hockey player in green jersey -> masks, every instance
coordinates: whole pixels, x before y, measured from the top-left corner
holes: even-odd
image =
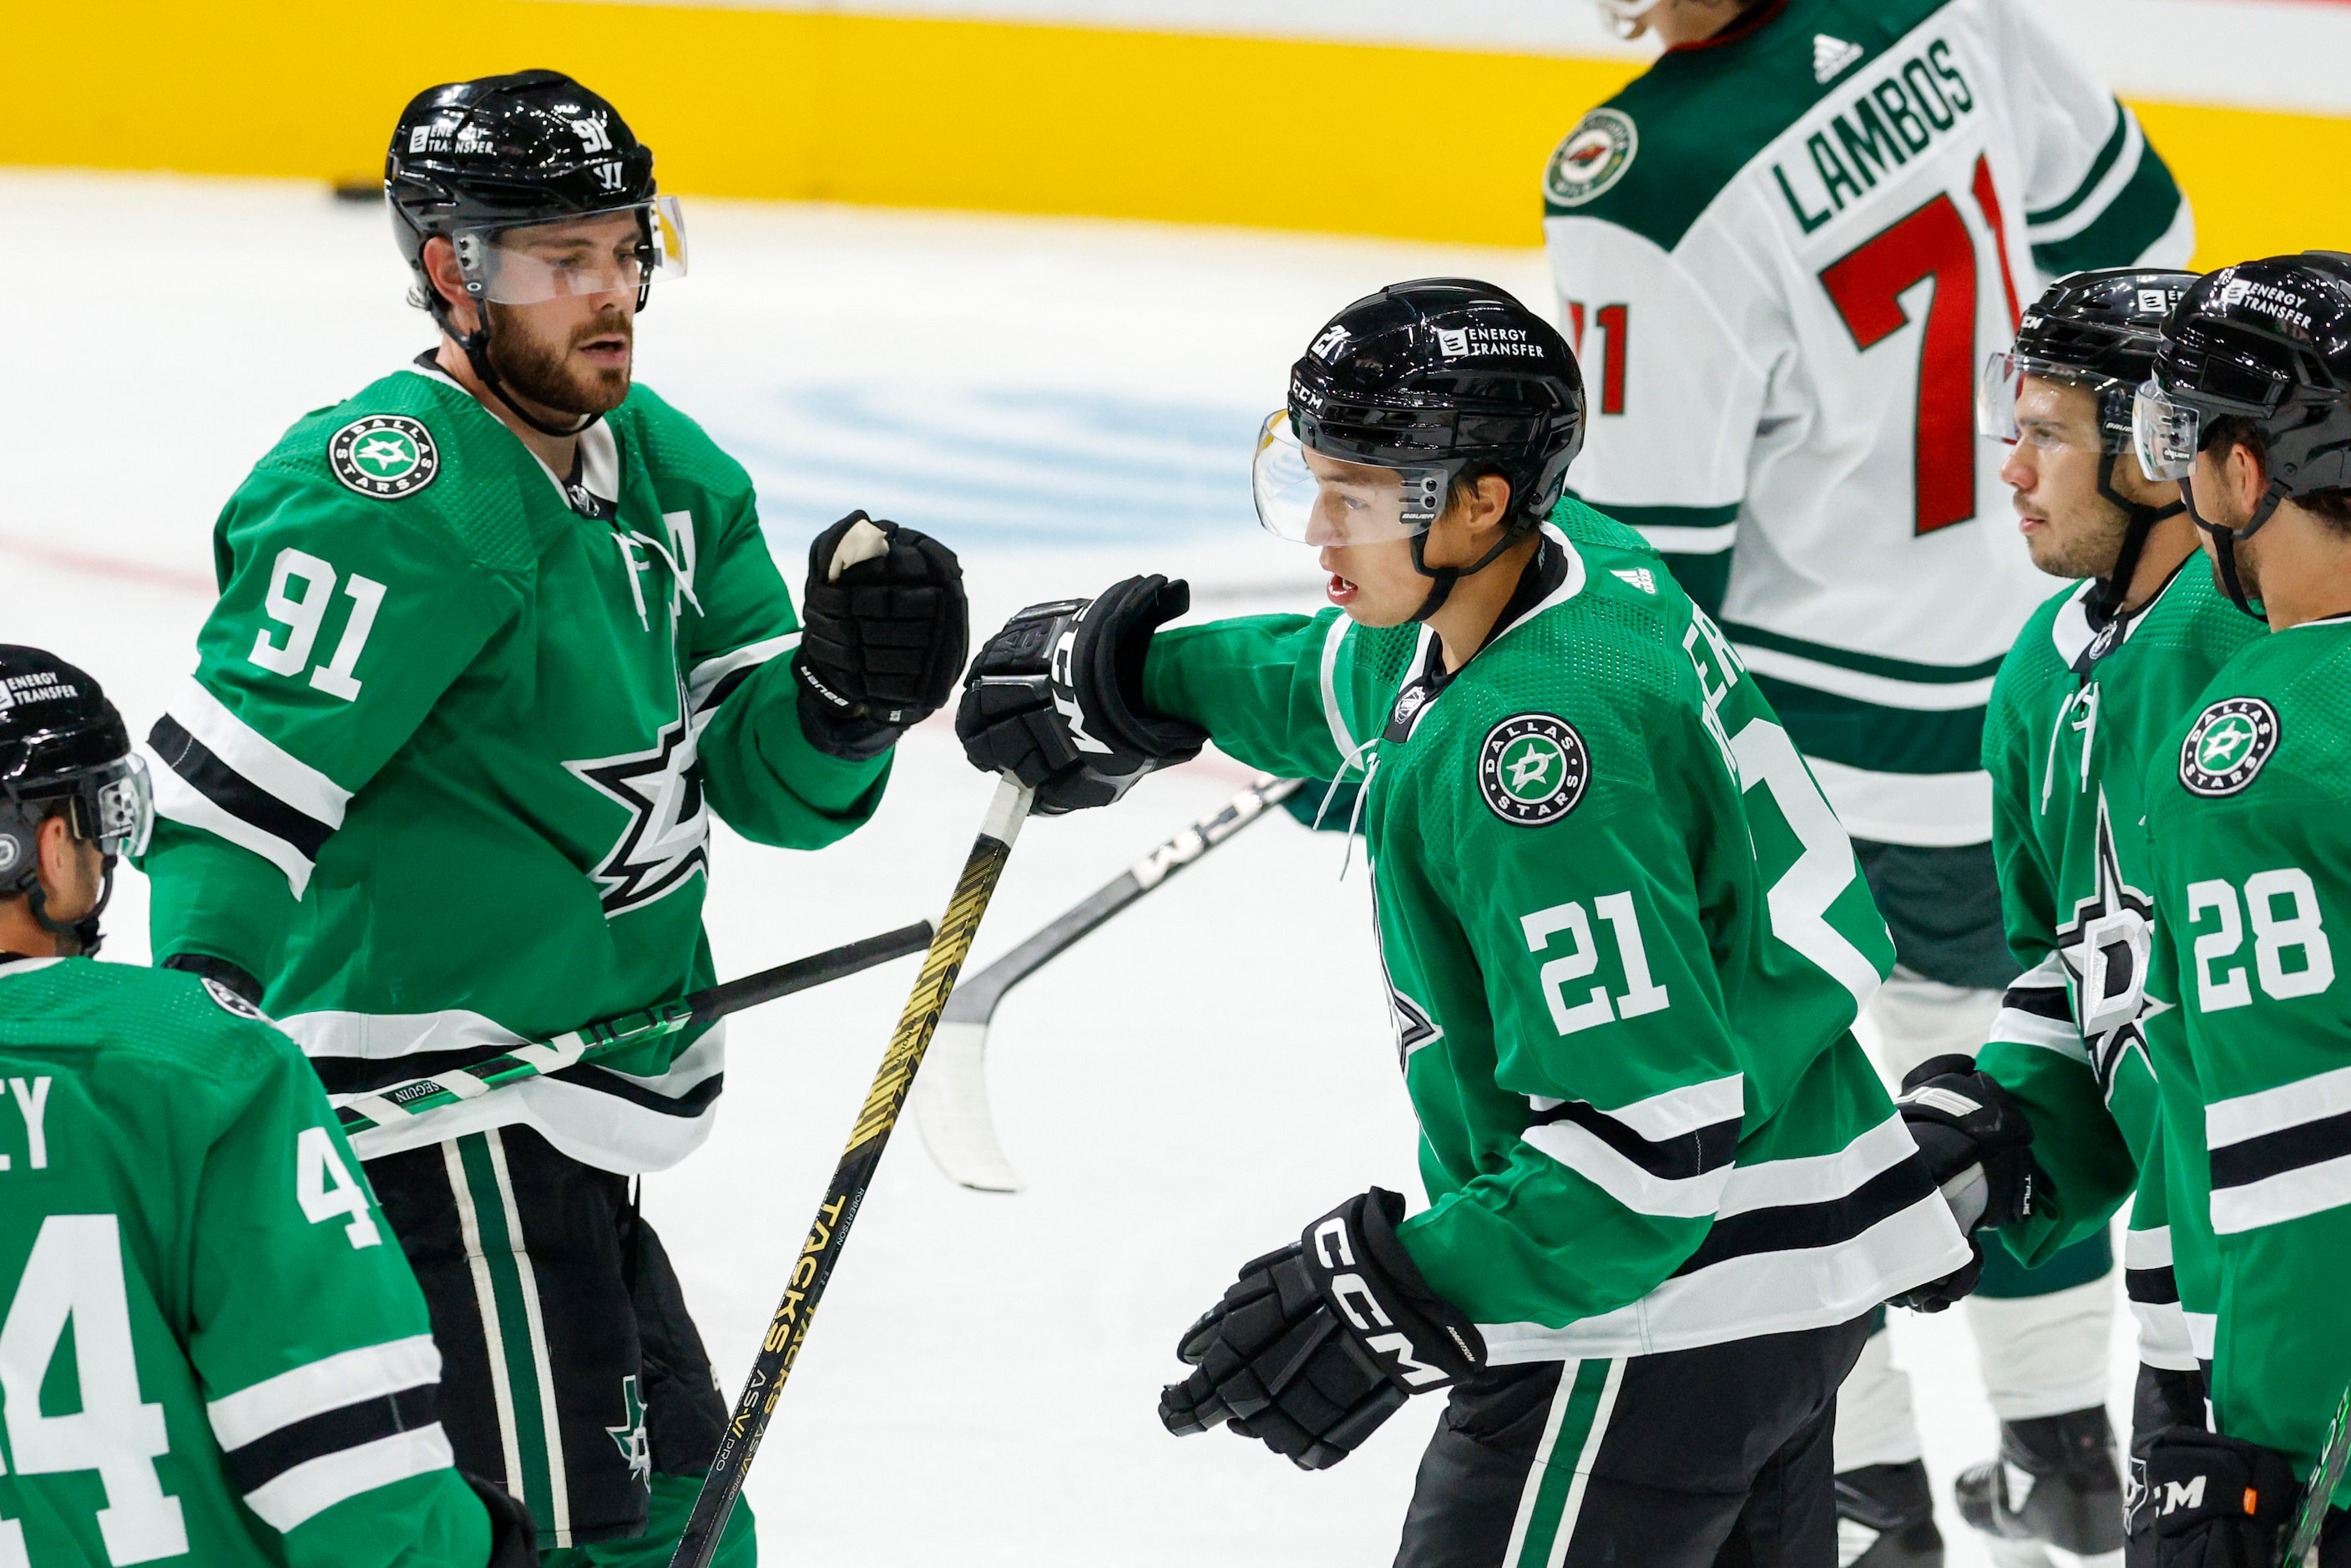
[[[1544,226],[1562,321],[1594,375],[1595,420],[1573,489],[1655,543],[1749,664],[1848,831],[1895,940],[1899,966],[1869,1009],[1881,1065],[1895,1081],[1928,1058],[1978,1048],[2012,977],[1993,864],[1991,785],[1979,758],[1994,672],[2047,588],[2014,536],[1993,451],[1975,441],[1968,411],[1976,369],[2010,345],[2020,311],[2055,276],[2088,267],[2182,266],[2193,250],[2190,211],[2135,117],[2022,0],[1601,0],[1667,47],[1649,70],[1568,131],[1544,175]],[[1968,1314],[1994,1412],[2007,1421],[2102,1410],[2115,1301],[2111,1257],[2103,1238],[2029,1272],[1994,1249]],[[1886,1539],[1850,1568],[1931,1568],[1942,1559],[1907,1383],[1879,1339],[1840,1400],[1838,1447],[1855,1541],[1875,1531]]]
[[[1967,1270],[1970,1255],[1850,1027],[1893,958],[1847,840],[1752,678],[1638,536],[1559,496],[1587,413],[1574,357],[1551,325],[1489,284],[1433,279],[1394,287],[1348,307],[1314,337],[1259,446],[1255,490],[1269,529],[1321,547],[1334,610],[1156,631],[1186,601],[1180,583],[1134,578],[1093,599],[1026,610],[981,652],[957,723],[974,763],[1019,774],[1048,811],[1100,803],[1206,740],[1283,776],[1366,777],[1360,799],[1399,1062],[1420,1124],[1427,1210],[1375,1188],[1308,1225],[1299,1241],[1255,1260],[1180,1346],[1195,1373],[1163,1395],[1162,1420],[1180,1434],[1227,1422],[1310,1469],[1338,1462],[1414,1392],[1449,1387],[1452,1405],[1423,1461],[1399,1564],[1826,1564],[1837,1553],[1830,1444],[1835,1394],[1882,1301]]]
[[[2220,665],[2262,630],[2218,593],[2175,485],[2148,480],[2130,453],[2134,396],[2151,368],[2165,319],[2194,281],[2194,274],[2116,269],[2064,278],[2025,313],[2015,349],[1988,361],[1979,392],[1981,434],[2009,446],[2002,470],[2035,563],[2051,575],[2083,579],[2037,611],[2001,667],[1991,695],[1984,743],[2009,944],[2024,973],[2011,987],[1974,1064],[2016,1100],[2034,1132],[2031,1218],[2003,1228],[2002,1239],[2028,1262],[2105,1228],[2114,1209],[2136,1190],[2125,1254],[2126,1288],[2141,1332],[2135,1436],[2203,1416],[2203,1384],[2183,1297],[2209,1330],[2215,1291],[2199,1187],[2175,1212],[2167,1187],[2200,1169],[2200,1149],[2184,1162],[2166,1159],[2158,1133],[2158,1082],[2196,1104],[2168,958],[2154,950],[2140,793],[2145,761]],[[2085,1556],[2122,1550],[2123,1495],[2104,1411],[2049,1412],[2040,1418],[2003,1418],[2000,1458],[1959,1478],[1961,1511],[2007,1555],[2043,1541]],[[1983,1092],[1962,1058],[1924,1063],[1914,1074],[1954,1092]]]
[[[2227,267],[2201,280],[2168,322],[2165,345],[2136,404],[2138,460],[2155,476],[2179,479],[2225,591],[2242,606],[2258,600],[2271,634],[2246,646],[2207,684],[2147,761],[2145,804],[2158,927],[2176,958],[2186,1040],[2201,1103],[2185,1108],[2209,1163],[2209,1218],[2218,1253],[2218,1315],[2210,1347],[2211,1432],[2183,1426],[2158,1436],[2147,1459],[2146,1491],[2132,1518],[2134,1558],[2159,1568],[2271,1568],[2351,1374],[2351,986],[2340,980],[2332,939],[2351,928],[2351,256],[2309,253]],[[2314,1561],[2329,1568],[2351,1564],[2351,1486],[2337,1486]],[[2178,1097],[2162,1099],[2168,1134]]]
[[[909,529],[848,517],[814,542],[804,632],[761,534],[750,477],[685,417],[631,379],[634,324],[654,281],[684,264],[680,213],[654,186],[653,159],[612,106],[564,76],[538,70],[431,89],[402,112],[386,164],[394,233],[442,338],[437,349],[293,426],[227,503],[214,534],[222,595],[199,639],[197,667],[150,737],[159,821],[152,853],[153,950],[166,961],[256,992],[338,1094],[427,1073],[710,983],[701,915],[713,817],[757,842],[815,850],[855,830],[877,807],[896,737],[951,694],[966,644],[963,590],[953,553]],[[460,1460],[528,1502],[554,1563],[665,1561],[726,1418],[674,1271],[629,1194],[630,1176],[674,1165],[706,1136],[723,1078],[721,1028],[492,1093],[408,1131],[369,1171],[424,1288],[450,1376],[443,1415]],[[750,1561],[748,1514],[738,1512],[722,1563]]]
[[[0,1562],[20,1568],[152,1563],[333,1568],[524,1568],[537,1562],[528,1517],[509,1496],[460,1476],[434,1409],[442,1368],[420,1293],[299,1051],[238,995],[193,977],[87,962],[117,857],[138,847],[151,825],[145,775],[119,716],[89,674],[37,649],[0,645],[0,1063],[15,1112],[0,1118],[0,1167],[12,1198],[0,1216],[0,1403],[10,1465],[0,1481]]]

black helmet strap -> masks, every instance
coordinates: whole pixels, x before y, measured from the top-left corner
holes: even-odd
[[[2097,479],[2097,493],[2122,512],[2126,521],[2121,547],[2112,571],[2094,587],[2085,601],[2085,608],[2094,626],[2107,622],[2121,612],[2145,547],[2156,525],[2187,510],[2184,501],[2158,507],[2127,500],[2114,486],[2113,481],[2120,454],[2102,453]]]
[[[533,429],[551,437],[562,438],[580,435],[602,417],[601,413],[587,415],[569,427],[547,423],[522,408],[505,388],[493,365],[490,351],[491,328],[487,300],[474,299],[479,324],[472,332],[460,333],[455,327],[448,302],[426,271],[425,287],[434,319],[465,353],[476,377],[509,411]]]
[[[1412,623],[1424,623],[1444,606],[1459,580],[1480,573],[1536,529],[1537,524],[1522,516],[1507,528],[1504,538],[1473,564],[1464,567],[1428,567],[1425,558],[1426,532],[1411,536],[1410,546],[1414,567],[1418,573],[1434,580],[1421,605],[1409,619]]]
[[[2285,485],[2273,478],[2254,514],[2242,529],[2233,529],[2208,521],[2196,507],[2191,478],[2179,481],[2181,493],[2187,511],[2198,527],[2212,540],[2223,591],[2236,608],[2246,614],[2266,621],[2265,612],[2255,610],[2242,585],[2237,563],[2236,545],[2262,528],[2289,497]]]

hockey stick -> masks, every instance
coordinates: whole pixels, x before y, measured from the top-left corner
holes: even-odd
[[[1001,1149],[992,1118],[985,1078],[985,1047],[995,1009],[1013,988],[1125,908],[1304,787],[1301,780],[1262,780],[1238,794],[1215,814],[1186,829],[961,986],[942,1017],[934,1047],[931,1072],[914,1101],[916,1125],[936,1166],[950,1179],[975,1190],[1011,1193],[1022,1186]]]
[[[914,1079],[1031,803],[1032,792],[1008,776],[1000,782],[828,1188],[698,1495],[669,1568],[707,1568],[802,1344]]]
[[[517,1044],[502,1054],[470,1066],[360,1093],[336,1097],[342,1130],[363,1158],[369,1155],[367,1134],[388,1134],[444,1107],[475,1099],[503,1085],[543,1076],[703,1025],[764,1002],[832,981],[925,948],[935,933],[926,920],[562,1034],[548,1041]]]
[[[2351,1462],[2351,1386],[2346,1386],[2338,1403],[2319,1461],[2299,1506],[2294,1530],[2281,1563],[2281,1568],[2316,1568],[2315,1548],[2335,1492]]]

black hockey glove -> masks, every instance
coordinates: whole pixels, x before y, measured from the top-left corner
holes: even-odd
[[[1374,1187],[1309,1226],[1300,1242],[1245,1263],[1234,1286],[1182,1337],[1177,1354],[1198,1370],[1162,1392],[1159,1416],[1171,1433],[1189,1436],[1221,1422],[1239,1435],[1256,1438],[1304,1470],[1326,1469],[1345,1458],[1414,1394],[1443,1387],[1485,1364],[1485,1344],[1471,1321],[1432,1291],[1393,1232],[1405,1207],[1400,1196]]]
[[[2022,1108],[1996,1081],[1976,1070],[1972,1057],[1948,1054],[1922,1063],[1905,1077],[1896,1103],[1930,1175],[1949,1204],[1963,1235],[1972,1238],[1978,1228],[2014,1224],[2031,1215],[2040,1172],[2029,1150],[2033,1135]]]
[[[2302,1488],[2286,1456],[2268,1448],[2189,1427],[2170,1427],[2156,1433],[2142,1460],[2134,1460],[2134,1493],[2129,1509],[2127,1552],[2130,1563],[2158,1568],[2274,1568],[2283,1549]]]
[[[1948,1054],[1923,1062],[1907,1075],[1896,1103],[1932,1180],[1942,1194],[1970,1249],[1970,1261],[1962,1268],[1893,1298],[1895,1304],[1925,1312],[1941,1312],[1975,1291],[1983,1268],[1982,1247],[1975,1233],[1982,1227],[2014,1223],[2030,1215],[2039,1173],[2028,1149],[2032,1134],[2021,1109],[1996,1082],[1976,1070],[1972,1057]]]
[[[804,732],[819,749],[847,759],[864,760],[886,749],[906,729],[943,706],[952,695],[967,651],[967,607],[959,562],[951,549],[921,533],[858,511],[825,529],[811,544],[802,640],[791,667],[799,685],[799,710]]]
[[[536,1568],[539,1562],[536,1524],[526,1504],[494,1483],[462,1469],[459,1473],[489,1513],[491,1531],[490,1553],[484,1568]]]
[[[1057,601],[1023,609],[982,646],[967,678],[956,725],[971,764],[986,772],[1009,772],[1036,791],[1035,813],[1050,815],[1110,804],[1152,770],[1195,757],[1207,736],[1188,723],[1151,715],[1142,702],[1143,666],[1155,629],[1188,609],[1188,585],[1155,576],[1125,579],[1094,599]]]

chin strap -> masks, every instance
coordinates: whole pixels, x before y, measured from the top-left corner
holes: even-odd
[[[26,890],[28,910],[35,921],[54,939],[60,957],[94,956],[102,945],[99,919],[111,897],[116,861],[112,855],[105,857],[100,896],[87,915],[73,921],[57,921],[48,915],[46,896],[37,881]]]
[[[2118,492],[2112,481],[2120,455],[2107,452],[2102,455],[2097,480],[2098,494],[2123,513],[2126,521],[2122,545],[2110,574],[2100,580],[2085,598],[2084,606],[2093,628],[2101,627],[2121,612],[2138,563],[2154,526],[2188,509],[2184,501],[2163,507],[2153,507],[2131,501]]]
[[[2198,527],[2213,540],[2220,579],[2224,593],[2239,611],[2266,622],[2265,612],[2254,608],[2242,585],[2236,557],[2236,544],[2257,532],[2274,514],[2278,507],[2289,497],[2283,483],[2273,480],[2253,516],[2242,529],[2231,529],[2207,520],[2197,508],[2190,478],[2179,481],[2185,509]]]
[[[1426,533],[1416,534],[1410,538],[1411,556],[1416,572],[1434,580],[1419,609],[1409,619],[1410,623],[1424,623],[1443,607],[1460,579],[1478,574],[1537,529],[1539,523],[1524,523],[1508,531],[1505,538],[1471,566],[1428,568],[1425,559]]]
[[[489,392],[517,417],[536,431],[551,437],[562,438],[580,435],[603,417],[600,413],[584,416],[569,427],[546,423],[520,406],[504,386],[492,363],[490,318],[487,300],[474,299],[479,324],[473,332],[460,333],[454,325],[448,303],[428,282],[427,288],[434,319],[462,349],[473,371]]]

